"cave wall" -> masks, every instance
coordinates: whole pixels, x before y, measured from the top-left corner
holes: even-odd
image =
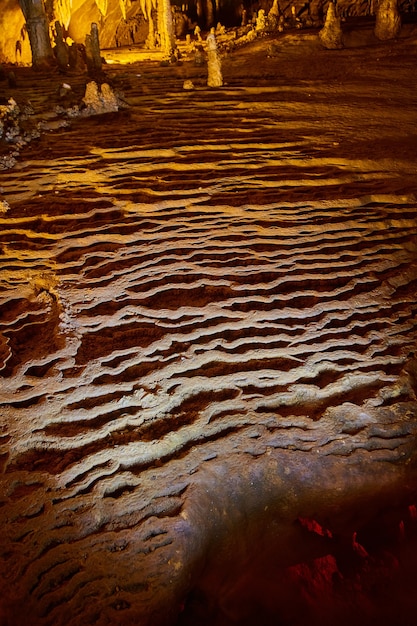
[[[119,0],[108,0],[106,15],[102,15],[95,0],[73,0],[71,18],[68,27],[68,36],[78,43],[84,43],[86,34],[90,32],[91,23],[95,22],[99,25],[100,43],[103,48],[107,48],[134,43],[143,43],[146,37],[147,26],[138,1],[132,0],[127,9],[126,20],[124,20]],[[17,0],[4,0],[5,5],[0,15],[0,63],[13,63],[27,65],[31,64],[31,51],[24,18]]]
[[[68,31],[69,36],[75,41],[79,43],[84,43],[86,34],[90,32],[90,27],[92,22],[96,22],[99,27],[100,45],[104,48],[108,48],[135,43],[143,43],[146,37],[147,29],[147,23],[142,30],[142,36],[138,37],[139,30],[136,26],[145,22],[140,6],[140,4],[137,0],[133,0],[127,8],[126,15],[126,21],[123,17],[119,0],[108,0],[106,15],[102,15],[94,0],[74,0]]]
[[[23,14],[16,0],[2,0],[3,8],[0,12],[0,62],[31,64],[31,52]]]

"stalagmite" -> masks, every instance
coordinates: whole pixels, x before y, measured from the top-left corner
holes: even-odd
[[[91,81],[86,86],[86,92],[83,101],[86,106],[85,114],[90,115],[94,115],[118,111],[118,99],[110,87],[107,83],[102,84],[100,89],[95,81]]]
[[[32,65],[36,68],[40,68],[50,66],[53,62],[53,56],[51,44],[49,36],[49,27],[48,20],[42,0],[18,0],[25,18],[27,30],[29,37],[32,55]]]
[[[146,48],[151,49],[155,48],[156,44],[155,30],[153,18],[152,11],[157,8],[156,0],[141,0],[140,4],[142,12],[145,18],[149,23],[148,34],[145,45],[146,45]],[[121,3],[125,0],[120,0]]]
[[[381,40],[388,40],[396,38],[399,34],[401,30],[401,18],[398,9],[398,4],[397,0],[380,0],[377,6],[376,13],[376,20],[374,33],[377,38]]]
[[[158,0],[158,27],[160,38],[161,49],[170,57],[175,48],[175,39],[170,0]]]
[[[263,9],[259,9],[256,21],[256,31],[260,32],[265,30],[266,24],[265,12]]]
[[[268,14],[268,25],[270,29],[271,30],[276,30],[278,26],[279,22],[279,7],[278,0],[274,0],[271,8]]]
[[[206,61],[203,47],[201,44],[197,44],[194,55],[194,64],[197,66],[204,66]]]
[[[92,23],[91,26],[90,34],[86,35],[86,39],[85,42],[88,72],[91,74],[94,74],[100,72],[102,68],[102,61],[100,52],[100,48],[98,31],[98,27],[96,23]]]
[[[59,21],[55,21],[55,34],[54,38],[55,44],[55,48],[54,50],[58,65],[61,70],[67,70],[69,63],[69,49],[67,44],[64,39],[63,29],[62,25]]]
[[[82,48],[74,42],[68,47],[68,52],[69,66],[71,70],[80,71],[85,71],[85,63],[82,52]]]
[[[196,37],[198,41],[202,41],[201,32],[201,30],[199,26],[197,24],[194,30],[194,34]]]
[[[208,76],[207,85],[210,87],[220,87],[223,85],[223,81],[221,69],[221,62],[217,47],[217,44],[215,36],[215,29],[211,28],[209,35],[207,37],[208,72]]]
[[[328,49],[340,49],[344,47],[343,40],[343,36],[340,17],[337,14],[335,5],[331,1],[328,6],[324,27],[319,31],[319,38],[322,45]]]

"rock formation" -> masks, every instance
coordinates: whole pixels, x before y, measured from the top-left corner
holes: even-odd
[[[51,43],[49,33],[49,24],[43,0],[19,0],[20,5],[24,15],[32,53],[32,65],[36,68],[47,68],[52,64],[53,58]]]
[[[90,32],[91,23],[98,23],[100,42],[103,49],[135,44],[145,45],[151,50],[161,45],[168,57],[175,46],[172,35],[176,28],[168,24],[172,19],[170,2],[166,0],[144,0],[132,2],[128,0],[50,0],[22,0],[22,6],[29,16],[28,10],[40,9],[44,4],[47,9],[46,13],[50,32],[57,20],[61,23],[65,32],[77,45],[84,44],[85,38]],[[208,24],[220,23],[238,27],[241,22],[245,25],[250,21],[255,28],[251,12],[261,10],[262,19],[258,20],[258,31],[262,32],[265,27],[263,23],[267,14],[266,29],[273,32],[291,28],[318,26],[322,24],[323,4],[320,0],[312,0],[308,4],[301,0],[278,6],[277,0],[270,0],[264,7],[258,4],[244,8],[240,0],[215,0],[192,0],[181,8],[175,7],[177,34],[183,36],[192,31],[196,23],[207,33]],[[0,62],[31,64],[31,52],[27,28],[23,14],[16,0],[2,0],[2,10],[0,14]],[[369,14],[371,3],[367,0],[357,0],[353,3],[348,0],[338,0],[339,15],[350,17]],[[401,10],[413,10],[412,0],[403,0]],[[391,37],[397,27],[384,27],[384,38]],[[42,21],[32,19],[34,26],[36,31]],[[48,34],[48,24],[43,24],[44,33]]]
[[[66,29],[68,29],[71,19],[71,13],[73,5],[73,0],[55,0],[54,5],[55,16],[62,26]]]
[[[87,65],[88,71],[91,76],[95,76],[95,75],[100,73],[102,68],[102,61],[100,49],[99,34],[98,27],[96,23],[92,23],[90,33],[86,36],[85,45]]]
[[[398,4],[397,0],[379,0],[376,10],[375,35],[379,40],[388,40],[396,38],[400,34],[401,28],[401,17],[398,8]]]
[[[176,47],[172,13],[171,8],[170,0],[159,0],[158,5],[158,28],[161,48],[168,58],[170,58]]]
[[[55,31],[54,40],[55,44],[54,53],[57,60],[58,66],[63,72],[68,68],[69,64],[69,47],[65,40],[62,26],[60,22],[56,20],[55,25]]]
[[[207,42],[207,58],[208,74],[207,85],[210,87],[221,87],[223,84],[223,80],[221,66],[221,61],[217,46],[214,26],[207,37],[206,44]]]
[[[343,35],[341,25],[341,19],[337,14],[336,5],[331,1],[328,6],[324,27],[319,31],[319,38],[322,45],[328,49],[339,49],[343,48]]]
[[[260,9],[258,12],[256,20],[256,31],[261,33],[261,32],[265,31],[266,25],[266,20],[265,13],[264,9]]]
[[[195,626],[243,624],[396,626],[415,623],[417,568],[417,297],[416,151],[414,138],[415,102],[409,96],[416,69],[409,42],[374,43],[366,49],[366,83],[362,51],[334,53],[319,47],[313,35],[283,34],[280,56],[267,57],[268,40],[260,38],[242,53],[222,57],[228,89],[183,91],[184,77],[204,85],[205,71],[191,63],[169,69],[151,61],[107,70],[113,84],[129,83],[130,112],[78,119],[63,132],[46,132],[22,153],[14,169],[0,173],[0,529],[0,622],[9,626]],[[15,68],[17,87],[2,85],[6,95],[27,100],[47,117],[60,97],[63,75]],[[74,94],[84,93],[85,76],[73,75],[70,82]]]
[[[267,18],[268,22],[268,26],[269,30],[273,31],[278,29],[280,13],[279,12],[279,4],[278,0],[273,0],[273,3],[270,10],[269,10]]]
[[[82,110],[84,115],[96,115],[118,111],[119,105],[117,97],[113,91],[107,83],[104,83],[99,87],[95,81],[90,81],[86,87],[86,92],[83,101],[86,108]]]

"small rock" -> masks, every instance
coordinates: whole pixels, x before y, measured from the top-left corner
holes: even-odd
[[[64,84],[60,85],[58,92],[60,98],[64,98],[69,95],[72,91],[72,89],[70,85],[66,83],[62,83]]]

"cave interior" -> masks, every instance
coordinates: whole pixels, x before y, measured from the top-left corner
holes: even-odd
[[[186,4],[157,0],[5,0],[0,22],[0,512],[0,622],[2,626],[246,626],[415,625],[417,621],[417,170],[416,89],[417,19],[412,1],[338,2],[199,0]]]

